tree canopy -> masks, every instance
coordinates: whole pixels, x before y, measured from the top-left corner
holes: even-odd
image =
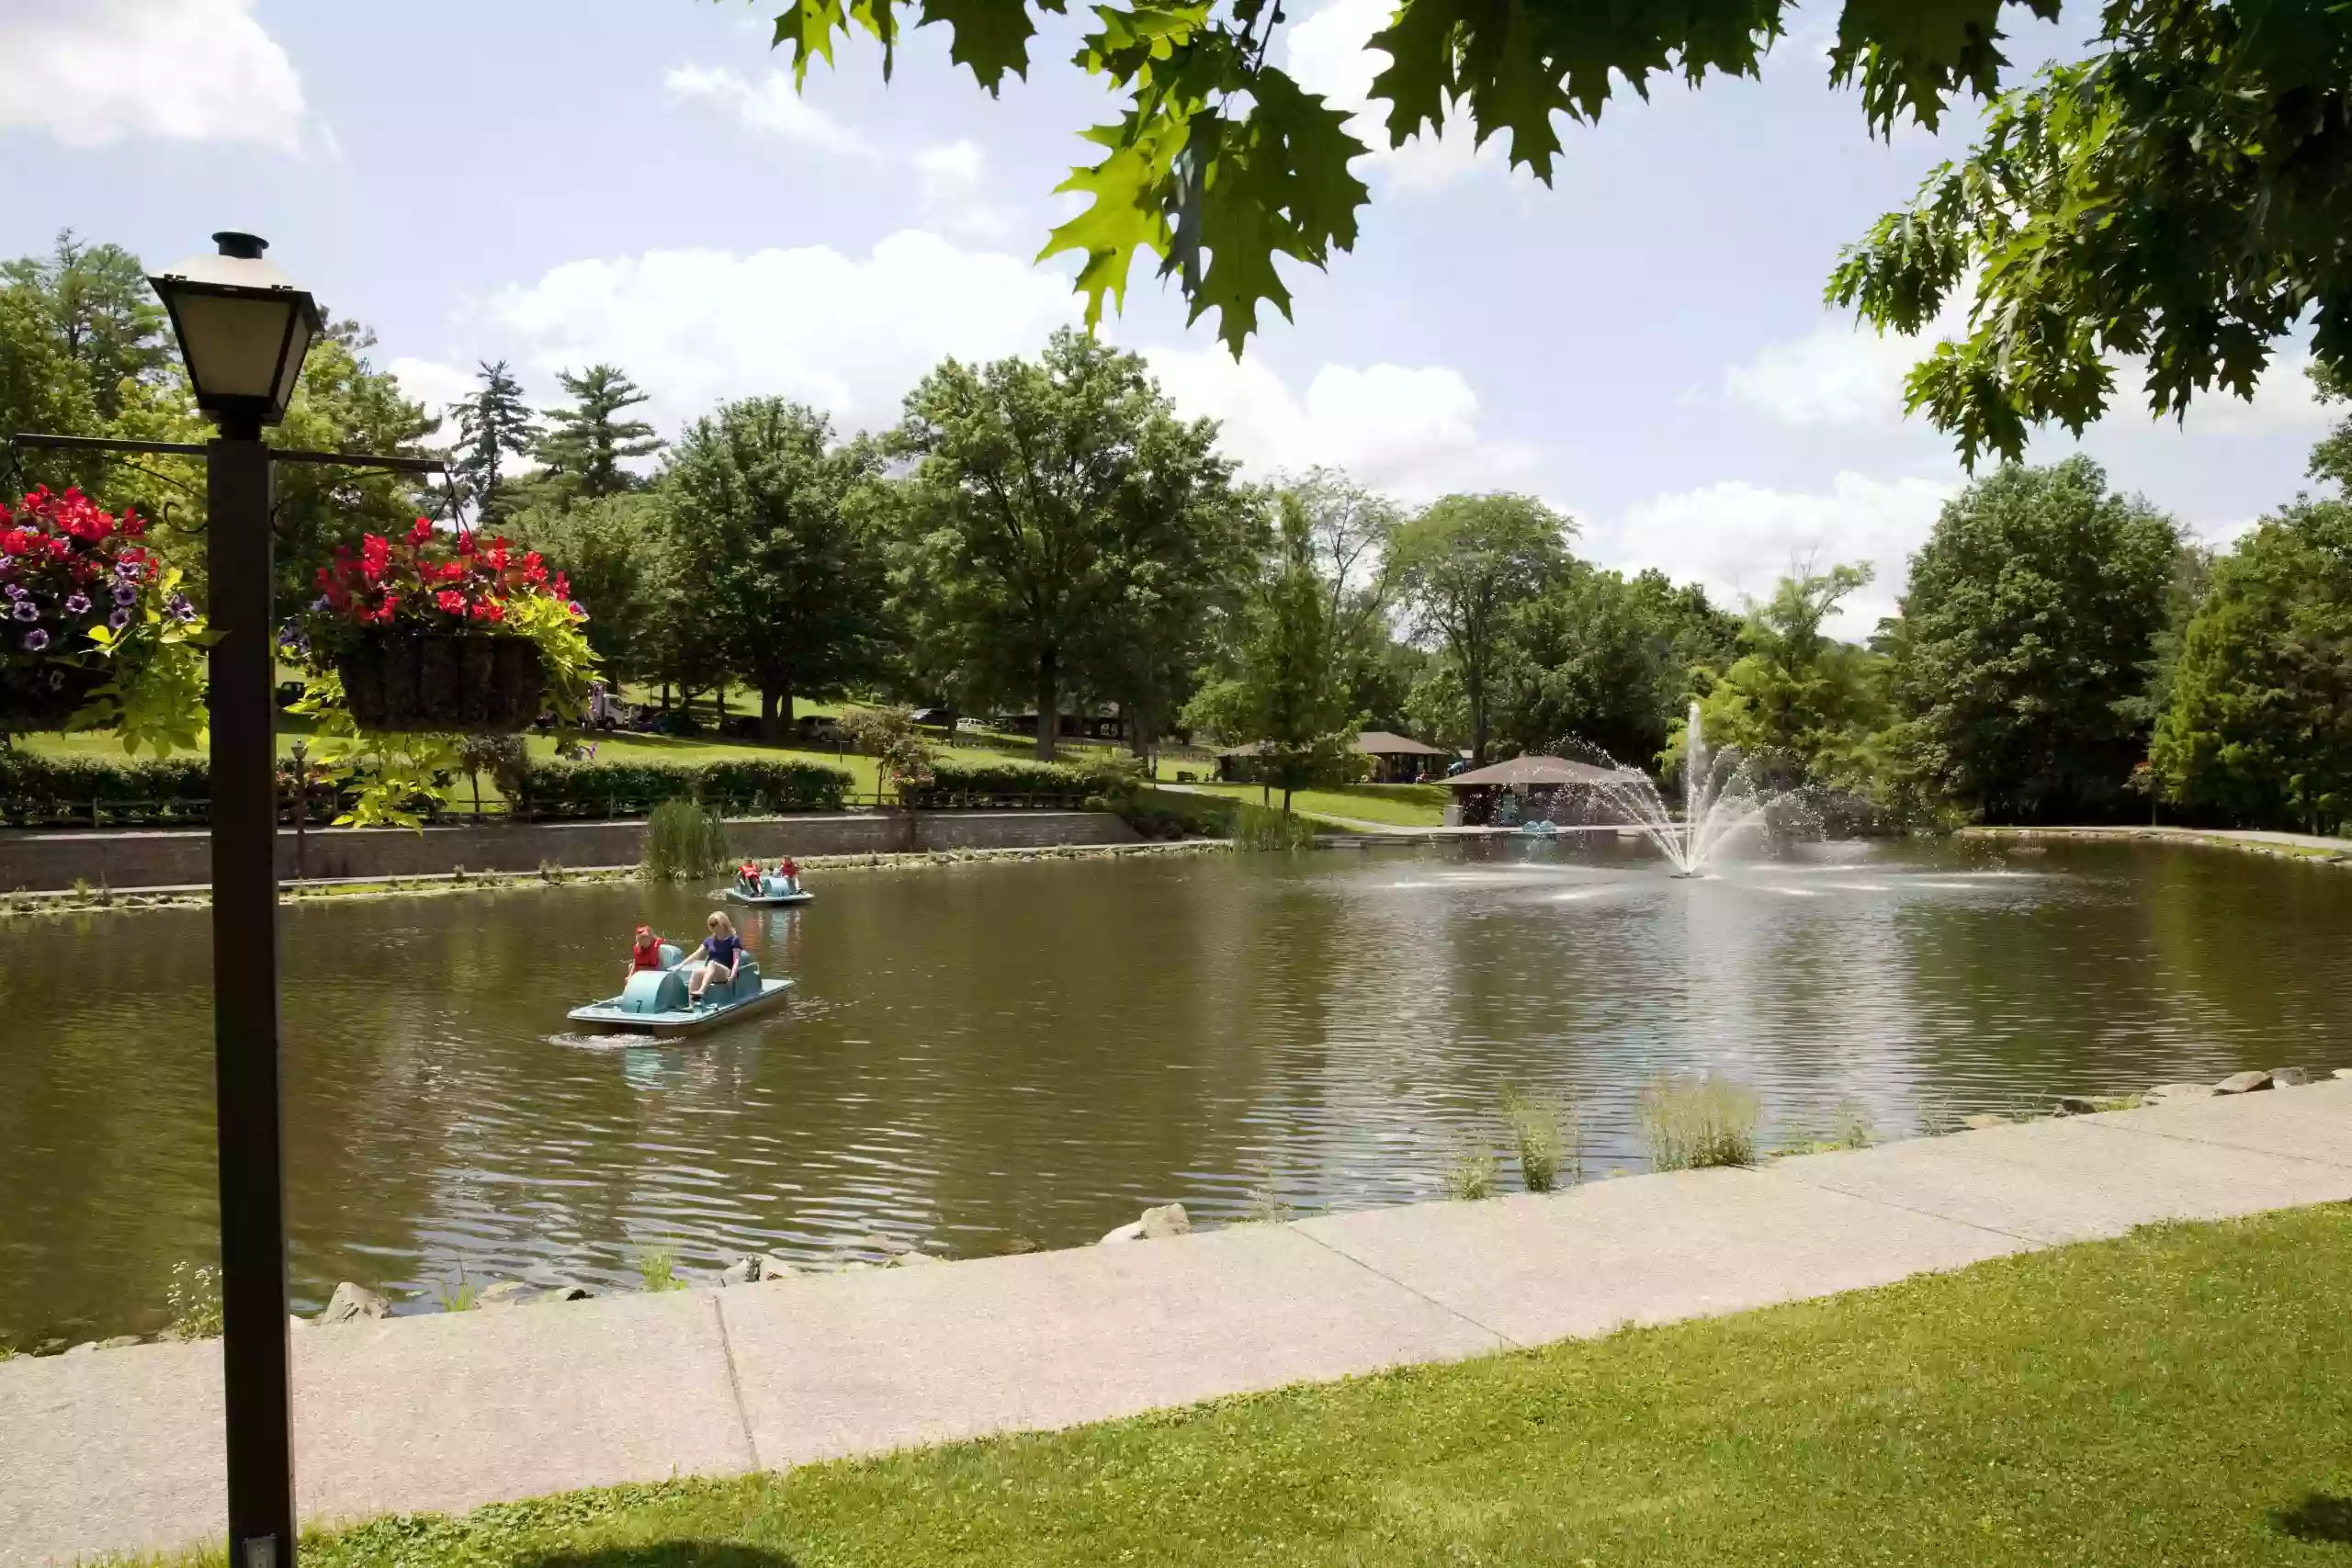
[[[625,463],[658,453],[663,445],[647,422],[624,415],[627,410],[647,402],[650,397],[615,366],[598,363],[579,373],[559,372],[557,380],[572,403],[547,411],[545,429],[537,438],[535,454],[548,470],[542,481],[571,496],[604,497],[639,487],[643,482]]]
[[[1490,697],[1499,673],[1511,619],[1520,605],[1544,589],[1568,562],[1566,541],[1576,525],[1532,497],[1508,493],[1442,497],[1397,531],[1394,547],[1395,568],[1418,637],[1442,649],[1458,675],[1466,707],[1474,765],[1485,765],[1489,737]]]
[[[2044,468],[2007,467],[1975,482],[1943,507],[1929,539],[1914,557],[1894,649],[1896,697],[1914,764],[1945,794],[1968,802],[1992,820],[2095,820],[2113,814],[2123,781],[2144,750],[2147,723],[2132,700],[2143,685],[2182,547],[2179,526],[2141,499],[2110,493],[2103,469],[2086,457]]]
[[[1955,99],[1993,102],[1986,133],[1969,157],[1932,176],[1911,209],[1885,217],[1838,266],[1829,293],[1878,325],[1915,334],[1973,277],[1975,304],[1968,339],[1920,365],[1910,395],[1972,462],[1986,450],[2015,457],[2031,423],[2054,419],[2078,430],[2108,406],[2111,355],[2146,356],[2151,403],[2174,413],[2216,385],[2248,395],[2276,341],[2309,313],[2321,362],[2341,367],[2352,355],[2352,268],[2338,238],[2352,228],[2352,6],[2323,0],[2105,0],[2091,55],[2019,84],[2005,79],[2007,30],[2015,20],[2057,18],[2061,0],[1844,0],[1829,53],[1830,82],[1857,87],[1867,126],[1886,137],[1904,120],[1934,130]],[[1099,4],[1074,62],[1112,88],[1119,117],[1083,133],[1097,153],[1061,186],[1090,205],[1052,231],[1043,254],[1078,252],[1090,325],[1123,295],[1142,250],[1238,355],[1267,307],[1291,311],[1276,257],[1322,267],[1354,245],[1369,191],[1348,166],[1369,149],[1348,130],[1348,116],[1266,60],[1284,11],[1278,0],[1157,4]],[[1469,0],[1403,0],[1368,46],[1385,61],[1371,85],[1391,145],[1463,121],[1479,144],[1502,135],[1511,162],[1549,183],[1564,122],[1595,123],[1621,86],[1645,99],[1656,82],[1752,75],[1787,29],[1791,0],[1554,0],[1502,7]],[[856,31],[879,40],[887,77],[902,25],[945,24],[952,58],[992,95],[1028,69],[1038,15],[1064,12],[1064,0],[814,0],[775,15],[775,44],[790,48],[796,79]]]

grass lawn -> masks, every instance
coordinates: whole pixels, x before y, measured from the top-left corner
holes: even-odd
[[[2332,1564],[2352,1554],[2352,1206],[2329,1205],[2253,1221],[2163,1227],[1844,1297],[1430,1369],[1286,1391],[1057,1434],[1010,1438],[724,1482],[673,1482],[490,1507],[462,1519],[388,1519],[318,1539],[304,1561],[349,1568],[428,1563],[659,1568],[938,1568],[1453,1565],[1972,1565]]]
[[[1294,810],[1407,827],[1440,827],[1451,792],[1440,784],[1360,784],[1298,792],[1293,798]],[[1262,797],[1259,784],[1215,784],[1197,786],[1255,804]],[[1270,803],[1279,808],[1280,791],[1273,791]]]

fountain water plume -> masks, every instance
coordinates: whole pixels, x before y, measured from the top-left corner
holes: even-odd
[[[1657,847],[1673,865],[1675,877],[1700,876],[1735,840],[1770,825],[1776,812],[1798,804],[1793,793],[1762,790],[1736,750],[1711,752],[1706,746],[1699,703],[1692,702],[1687,716],[1685,758],[1681,772],[1682,810],[1679,820],[1656,784],[1644,772],[1611,761],[1611,779],[1593,786],[1600,801]]]

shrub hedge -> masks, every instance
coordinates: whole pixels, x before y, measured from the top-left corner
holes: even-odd
[[[16,826],[61,821],[89,824],[96,802],[101,821],[146,823],[183,818],[200,820],[207,817],[209,790],[208,764],[198,758],[141,761],[129,758],[58,758],[13,750],[0,752],[0,819]]]
[[[981,753],[975,755],[940,755],[933,760],[933,781],[930,785],[902,790],[904,804],[923,808],[1010,803],[1065,804],[1074,808],[1102,791],[1100,769],[1016,759]]]
[[[854,780],[845,770],[818,763],[748,760],[693,764],[612,762],[535,762],[523,776],[517,807],[535,817],[586,817],[637,814],[670,799],[694,798],[727,813],[839,809]]]

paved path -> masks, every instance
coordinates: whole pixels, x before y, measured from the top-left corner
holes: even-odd
[[[1015,1429],[1056,1427],[1233,1393],[1486,1352],[1864,1287],[2166,1218],[2212,1218],[2352,1197],[2352,1080],[1961,1134],[1733,1169],[1599,1181],[1563,1194],[1374,1211],[1164,1240],[698,1292],[303,1329],[295,1336],[300,1502],[311,1522],[395,1510],[450,1510],[553,1490],[690,1472],[724,1473]],[[151,1346],[0,1364],[0,1563],[31,1565],[98,1551],[173,1548],[221,1531],[219,1358],[213,1344]]]
[[[2266,830],[2210,829],[2161,826],[2128,826],[2119,825],[2052,828],[1970,828],[1962,830],[1963,836],[1995,839],[2113,839],[2163,840],[2259,849],[2278,849],[2352,859],[2352,839]]]

